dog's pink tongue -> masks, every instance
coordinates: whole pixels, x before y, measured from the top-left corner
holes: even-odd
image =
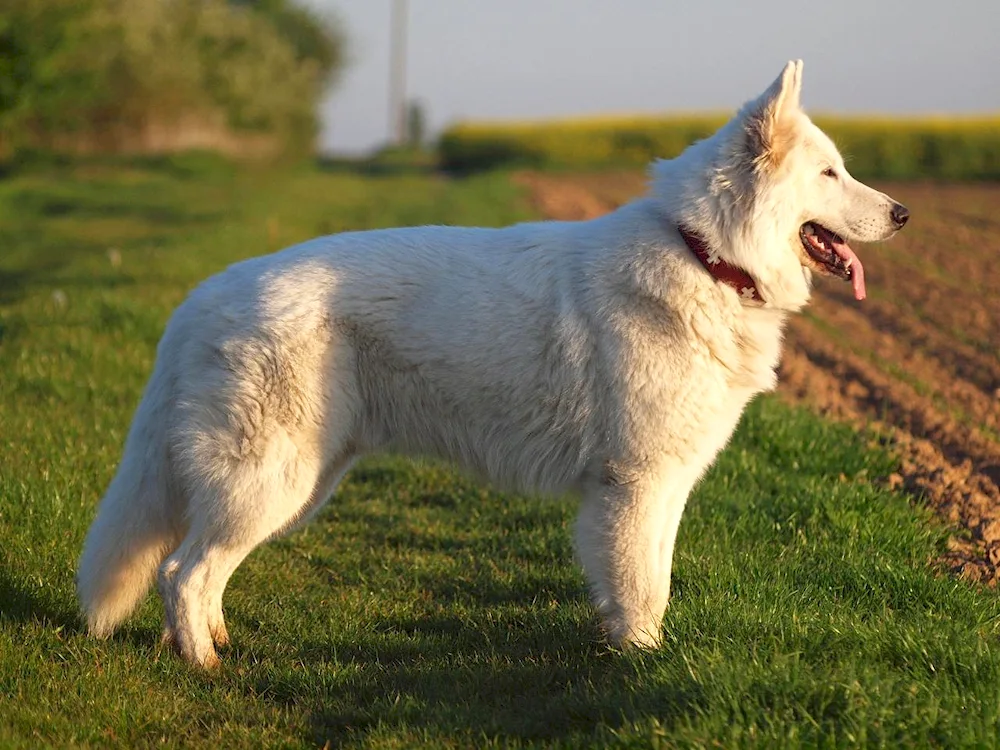
[[[850,264],[851,277],[851,282],[856,300],[864,300],[866,297],[866,290],[863,266],[859,258],[846,242],[840,241],[834,241],[832,245],[834,250],[841,259]]]

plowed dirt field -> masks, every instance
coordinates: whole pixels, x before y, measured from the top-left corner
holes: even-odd
[[[936,510],[956,529],[945,555],[944,563],[961,576],[995,586],[1000,578],[1000,330],[1000,185],[942,185],[903,183],[876,186],[910,207],[912,219],[906,229],[889,243],[861,248],[869,296],[863,303],[854,300],[850,285],[833,279],[817,279],[813,301],[804,314],[792,318],[780,373],[780,392],[790,400],[808,404],[829,416],[865,427],[885,441],[901,458],[900,472],[887,481],[906,487]],[[643,191],[645,180],[641,174],[562,175],[525,173],[518,176],[538,210],[550,218],[583,219],[601,215]]]

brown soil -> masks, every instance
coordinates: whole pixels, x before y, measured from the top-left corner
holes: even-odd
[[[911,224],[888,244],[861,248],[870,298],[858,304],[847,283],[821,278],[806,314],[793,318],[780,374],[780,392],[790,400],[806,403],[828,416],[862,426],[881,436],[901,458],[899,473],[888,478],[889,484],[906,488],[922,498],[956,528],[943,562],[966,578],[994,585],[1000,580],[1000,334],[1000,261],[1000,185],[937,185],[909,183],[878,186],[911,209]],[[644,177],[634,173],[569,176],[526,173],[518,176],[539,212],[553,219],[588,219],[610,210],[643,191]]]

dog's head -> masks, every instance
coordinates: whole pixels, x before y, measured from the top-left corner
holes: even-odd
[[[802,267],[825,274],[851,280],[856,298],[863,299],[866,294],[862,264],[849,242],[871,242],[887,239],[905,224],[909,215],[907,209],[884,194],[857,181],[849,173],[835,145],[801,110],[799,100],[802,81],[802,61],[791,61],[764,94],[740,112],[748,155],[754,166],[752,177],[760,184],[754,196],[761,202],[759,208],[779,207],[786,223],[783,233],[791,238],[789,244]]]
[[[709,175],[704,198],[681,213],[693,216],[697,230],[707,234],[723,258],[745,270],[755,279],[764,300],[773,307],[798,310],[808,300],[812,271],[851,280],[856,299],[865,298],[864,269],[851,243],[886,240],[907,222],[908,210],[890,197],[853,179],[835,145],[803,112],[799,102],[802,79],[802,61],[791,61],[763,95],[745,105],[734,119],[712,138],[693,148],[692,159],[703,162],[703,172]]]

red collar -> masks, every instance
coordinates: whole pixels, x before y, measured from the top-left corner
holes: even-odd
[[[764,301],[752,277],[742,269],[729,263],[721,258],[709,248],[704,238],[682,226],[678,226],[678,230],[687,245],[696,256],[703,266],[716,280],[732,287],[743,300]]]

